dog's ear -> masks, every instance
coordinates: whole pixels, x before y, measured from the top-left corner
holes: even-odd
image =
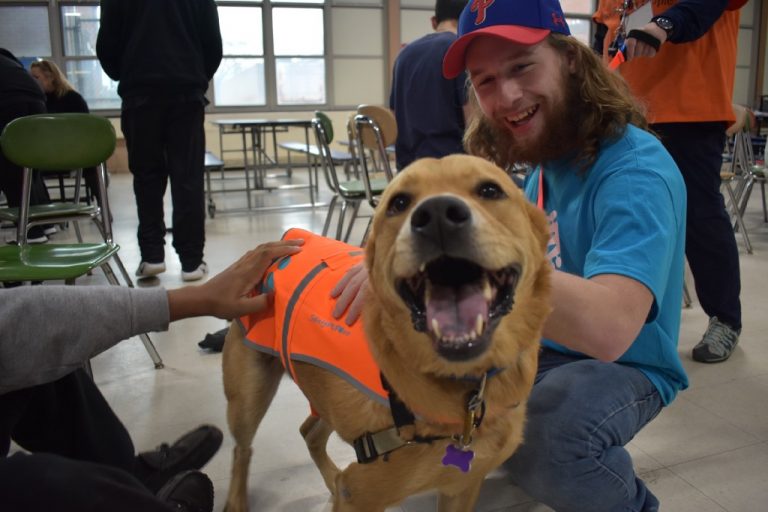
[[[546,254],[546,252],[550,237],[550,231],[547,218],[544,212],[536,206],[526,200],[525,202],[526,212],[531,222],[534,233],[538,240],[544,254]]]

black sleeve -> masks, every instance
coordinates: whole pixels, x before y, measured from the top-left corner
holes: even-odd
[[[591,46],[593,50],[598,56],[602,56],[604,47],[604,40],[607,33],[607,27],[605,24],[594,22],[594,30],[592,42]]]
[[[213,0],[205,0],[205,4],[199,21],[200,25],[199,28],[202,45],[206,75],[209,81],[213,77],[221,62],[223,53],[222,42],[217,7]]]
[[[67,112],[84,113],[89,113],[89,109],[87,104],[83,97],[79,93],[75,91],[71,91],[62,98],[66,103],[67,108],[68,108]]]
[[[97,56],[105,73],[111,78],[116,81],[120,81],[122,73],[121,66],[123,43],[121,39],[123,33],[121,7],[121,0],[101,0],[101,9],[100,26],[97,38],[96,49]]]
[[[693,41],[703,36],[717,21],[725,10],[729,0],[681,0],[661,14],[672,21],[675,28],[668,40],[673,43],[683,43]]]

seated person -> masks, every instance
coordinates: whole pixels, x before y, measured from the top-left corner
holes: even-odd
[[[0,47],[0,134],[4,129],[6,125],[17,118],[46,112],[45,97],[39,86],[26,70],[19,60],[8,50]],[[5,196],[9,207],[18,208],[21,203],[21,198],[23,174],[21,168],[8,160],[0,149],[0,190]],[[50,201],[43,180],[36,174],[33,178],[33,187],[31,193],[31,205],[44,204]],[[48,241],[42,226],[34,226],[28,232],[28,243],[43,243]]]
[[[143,289],[109,286],[39,286],[0,289],[0,492],[3,496],[3,511],[62,510],[152,511],[182,511],[211,512],[213,505],[213,487],[208,477],[198,471],[216,452],[222,441],[222,433],[214,426],[203,426],[183,436],[172,445],[136,455],[131,438],[92,380],[80,368],[90,357],[136,334],[167,329],[170,321],[206,314],[228,319],[259,311],[267,306],[267,295],[249,296],[273,259],[297,252],[302,241],[280,241],[259,246],[205,284],[166,291],[159,288]],[[11,440],[31,453],[8,454]],[[18,320],[26,318],[56,318],[54,322]],[[80,312],[89,311],[89,322],[82,323]]]
[[[30,73],[37,81],[46,96],[46,107],[48,113],[89,113],[89,109],[85,100],[75,89],[55,62],[48,60],[42,59],[32,63],[30,67]],[[89,194],[89,198],[98,198],[98,185],[95,168],[83,169],[83,175]]]

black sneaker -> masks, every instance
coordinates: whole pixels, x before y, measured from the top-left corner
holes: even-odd
[[[211,481],[204,473],[194,470],[189,470],[176,475],[170,480],[156,493],[156,497],[174,510],[188,512],[212,512],[214,503],[214,489]]]
[[[156,492],[162,487],[175,475],[183,471],[199,469],[205,465],[217,452],[223,440],[223,435],[220,429],[211,425],[203,425],[184,435],[171,445],[164,443],[155,450],[141,453],[137,457],[136,477],[141,481],[152,491]]]

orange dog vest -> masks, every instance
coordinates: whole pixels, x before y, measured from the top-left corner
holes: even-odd
[[[331,316],[335,301],[329,293],[352,266],[362,261],[363,251],[359,248],[300,229],[291,229],[284,234],[283,239],[301,238],[305,241],[300,252],[278,260],[269,267],[261,284],[262,293],[274,293],[274,307],[265,312],[241,317],[239,321],[245,333],[245,342],[247,346],[279,357],[285,369],[300,386],[293,367],[293,361],[311,363],[332,372],[347,381],[370,398],[388,405],[387,394],[381,384],[380,371],[370,352],[361,321],[349,326]]]

